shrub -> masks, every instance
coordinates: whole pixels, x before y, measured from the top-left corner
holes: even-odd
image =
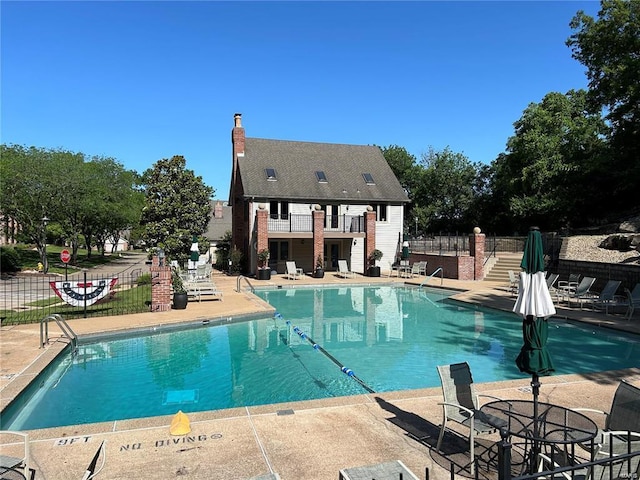
[[[151,275],[150,273],[146,273],[141,275],[136,279],[136,285],[139,286],[146,285],[150,285],[151,283]]]
[[[6,247],[2,246],[4,247],[0,247],[0,272],[5,273],[13,273],[19,271],[21,268],[21,262],[20,257],[17,251],[12,247]]]

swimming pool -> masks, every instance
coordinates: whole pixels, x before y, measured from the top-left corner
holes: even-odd
[[[529,377],[519,372],[514,362],[522,343],[520,319],[515,315],[487,309],[475,309],[447,300],[450,293],[443,290],[391,286],[353,287],[316,289],[308,288],[265,290],[256,292],[276,308],[282,316],[80,345],[78,356],[67,355],[53,364],[32,387],[3,413],[3,429],[31,429],[173,414],[178,411],[191,412],[367,393],[367,388],[377,392],[440,386],[435,366],[467,360],[471,366],[475,381],[484,382]],[[636,366],[640,353],[640,338],[553,320],[550,326],[549,345],[558,374],[601,371]],[[338,364],[349,368],[362,383],[342,373]],[[313,346],[315,341],[329,356]],[[306,338],[293,331],[295,326]]]

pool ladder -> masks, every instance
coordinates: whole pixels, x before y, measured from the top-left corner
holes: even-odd
[[[72,352],[73,354],[77,353],[78,345],[78,338],[76,334],[62,317],[60,314],[51,314],[40,320],[40,348],[42,348],[49,343],[49,329],[48,325],[50,320],[54,320],[63,333],[70,341],[72,348]]]
[[[244,279],[247,284],[250,288],[252,293],[255,293],[255,289],[251,283],[250,283],[248,278],[244,276],[240,275],[237,279],[237,285],[236,290],[239,294],[241,291],[241,281]]]
[[[435,271],[424,280],[420,285],[420,287],[422,287],[427,283],[429,279],[434,277],[438,272],[440,273],[441,283],[441,287],[443,284],[443,271],[442,267],[438,267]]]

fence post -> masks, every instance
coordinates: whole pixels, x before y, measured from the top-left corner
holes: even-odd
[[[506,427],[500,429],[501,440],[498,443],[498,480],[511,480],[511,445],[508,440],[509,433]]]

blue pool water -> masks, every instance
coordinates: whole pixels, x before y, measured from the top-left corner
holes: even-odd
[[[377,392],[440,386],[436,365],[467,361],[471,366],[475,381],[482,382],[529,377],[519,372],[514,362],[522,343],[521,322],[517,315],[490,310],[471,309],[447,300],[449,293],[443,290],[385,286],[373,287],[352,287],[317,289],[297,288],[256,292],[276,308],[282,318],[268,318],[81,345],[78,356],[66,356],[51,366],[29,391],[3,413],[2,428],[19,430],[172,414],[178,411],[191,412],[366,393],[368,388]],[[640,338],[608,331],[551,320],[548,343],[558,374],[601,371],[636,366],[640,353]],[[360,383],[341,372],[338,364],[352,369]],[[293,332],[293,326],[305,334],[305,338]],[[316,342],[329,356],[311,345]]]

